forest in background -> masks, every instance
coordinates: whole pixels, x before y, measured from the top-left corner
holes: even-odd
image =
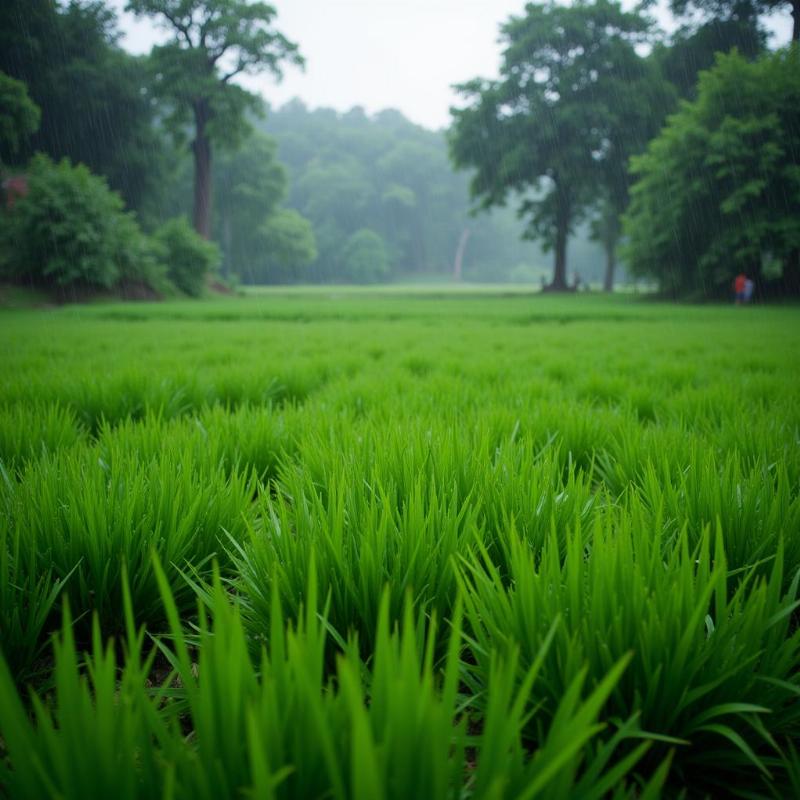
[[[512,208],[493,209],[488,213],[472,215],[467,174],[452,170],[444,132],[425,129],[391,108],[371,116],[358,107],[342,113],[328,108],[310,109],[297,99],[254,120],[255,131],[236,154],[222,153],[215,168],[216,203],[213,211],[215,238],[221,243],[225,257],[224,267],[246,283],[421,281],[453,277],[459,243],[464,239],[461,277],[466,280],[496,282],[538,282],[549,274],[549,258],[536,243],[523,239],[524,226]],[[286,248],[264,246],[243,205],[272,220],[268,229],[275,240],[277,221],[302,227],[296,213],[311,223],[317,256],[311,263],[278,261],[269,254]],[[602,251],[584,228],[574,242],[571,262],[575,273],[588,281],[602,280]],[[170,214],[190,212],[192,170],[190,158],[184,156],[180,163],[179,177],[162,213]],[[237,205],[232,198],[248,198]]]
[[[670,37],[655,27],[644,4],[631,12],[610,1],[531,4],[499,29],[503,60],[499,79],[476,78],[458,87],[462,96],[449,131],[428,131],[393,111],[310,109],[297,100],[277,109],[234,82],[243,71],[267,71],[279,78],[284,65],[303,65],[300,47],[272,29],[277,12],[263,3],[130,0],[128,9],[141,16],[174,19],[174,39],[139,58],[123,50],[115,13],[94,0],[8,0],[0,10],[0,166],[7,186],[5,210],[10,213],[19,176],[33,188],[14,213],[0,214],[0,236],[7,244],[0,276],[58,287],[103,288],[144,285],[159,295],[170,286],[188,294],[201,294],[208,273],[230,283],[422,281],[450,276],[469,280],[526,282],[563,290],[582,282],[627,280],[620,268],[675,295],[727,293],[732,275],[747,270],[762,291],[793,292],[800,288],[800,201],[796,177],[799,89],[795,46],[770,54],[763,18],[777,8],[798,11],[792,1],[671,0],[670,7],[680,25]],[[107,197],[96,175],[122,198]],[[79,233],[89,225],[94,251]]]

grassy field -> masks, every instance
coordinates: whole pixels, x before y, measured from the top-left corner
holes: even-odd
[[[481,294],[446,291],[273,291],[217,301],[81,306],[0,314],[0,795],[24,798],[523,798],[800,797],[800,631],[800,311],[795,308],[680,307],[631,298],[530,296],[499,287]]]

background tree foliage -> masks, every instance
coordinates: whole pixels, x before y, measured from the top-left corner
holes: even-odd
[[[220,243],[224,253],[224,269],[226,274],[242,275],[261,266],[266,256],[261,229],[277,212],[286,192],[287,177],[285,169],[276,158],[276,145],[272,139],[260,133],[253,133],[236,152],[221,152],[214,166],[214,202],[216,207],[212,219],[212,230],[216,241]]]
[[[467,103],[456,110],[450,134],[414,126],[399,111],[309,109],[296,100],[262,118],[264,102],[234,83],[242,73],[267,69],[279,78],[283,65],[301,62],[296,46],[275,30],[276,9],[266,3],[241,0],[129,0],[130,10],[160,20],[172,38],[143,59],[121,50],[114,14],[98,0],[8,0],[0,6],[0,163],[20,181],[35,152],[85,165],[120,195],[145,232],[153,232],[171,218],[188,216],[220,249],[222,274],[253,282],[417,281],[448,276],[475,280],[544,282],[546,250],[554,250],[551,286],[564,288],[578,277],[613,288],[618,246],[626,232],[634,271],[674,292],[723,291],[732,265],[753,272],[763,291],[788,291],[794,284],[793,170],[798,160],[792,138],[795,89],[790,80],[745,68],[768,52],[764,21],[771,13],[796,10],[795,0],[673,0],[671,8],[681,26],[669,37],[653,28],[641,9],[627,13],[613,0],[532,3],[502,26],[503,68],[500,81],[473,81],[461,87]],[[682,144],[653,144],[676,159],[674,174],[658,177],[647,159],[631,162],[658,133],[680,97],[698,103],[693,117],[685,108],[677,121],[658,138]],[[700,98],[697,75],[714,64],[716,52],[739,52],[720,102]],[[150,269],[163,229],[142,255],[142,275],[163,286],[164,272]],[[755,73],[772,82],[759,98],[750,78]],[[473,171],[471,208],[468,175],[454,171],[451,164]],[[202,257],[197,266],[199,280],[209,272]],[[182,222],[166,228],[178,237]],[[631,180],[639,182],[630,206]],[[620,219],[629,208],[627,229]]]
[[[330,109],[308,109],[298,100],[271,111],[259,126],[276,139],[278,159],[286,166],[288,178],[287,204],[313,223],[319,256],[303,274],[306,281],[346,281],[348,274],[342,255],[350,235],[365,227],[381,236],[390,262],[392,279],[417,280],[452,275],[459,242],[465,230],[470,231],[463,259],[463,278],[496,281],[520,280],[537,282],[548,267],[539,244],[521,240],[524,228],[511,209],[497,208],[474,217],[470,212],[467,175],[454,172],[449,161],[445,133],[416,126],[395,109],[369,115],[357,108],[343,114]],[[583,276],[602,279],[602,250],[587,241],[588,232],[580,227],[573,245],[573,265]]]
[[[260,257],[250,261],[239,274],[242,279],[255,284],[290,283],[305,280],[308,266],[314,262],[318,256],[314,228],[308,220],[295,210],[282,208],[272,215],[260,227],[257,232],[262,245]]]
[[[15,154],[0,142],[0,162],[23,163],[38,150],[57,160],[66,157],[106,177],[111,188],[120,192],[129,207],[149,215],[148,203],[160,192],[163,176],[169,175],[168,158],[161,129],[158,125],[144,59],[133,57],[119,47],[114,15],[102,2],[71,2],[59,5],[53,0],[4,0],[0,5],[0,71],[26,84],[30,97],[42,111],[39,128]]]
[[[721,293],[728,291],[732,277],[742,270],[762,284],[768,277],[780,277],[780,289],[797,293],[800,289],[800,63],[800,51],[794,47],[752,63],[737,54],[719,55],[714,68],[700,75],[697,100],[684,103],[657,138],[650,143],[647,152],[634,160],[633,170],[637,178],[625,223],[628,259],[633,272],[658,278],[664,287],[676,294],[691,291]]]
[[[669,7],[676,15],[695,19],[699,18],[707,21],[720,20],[751,20],[771,14],[776,11],[790,11],[793,21],[792,40],[797,42],[800,37],[800,0],[670,0]]]
[[[364,227],[352,234],[347,241],[343,250],[342,257],[347,279],[354,283],[361,284],[377,283],[385,280],[389,274],[389,260],[383,240],[377,233]]]
[[[723,16],[695,17],[681,25],[669,40],[656,42],[651,59],[658,65],[664,76],[675,88],[681,97],[690,99],[696,96],[697,81],[699,72],[713,66],[716,54],[720,52],[729,52],[734,49],[749,59],[754,59],[766,51],[766,34],[751,6],[742,3],[733,13]]]
[[[41,117],[41,112],[39,108],[30,98],[25,84],[0,72],[0,164],[4,153],[13,160],[29,137],[35,133],[38,128]]]
[[[165,265],[168,278],[178,290],[194,298],[204,293],[207,277],[219,267],[220,259],[220,250],[214,243],[206,241],[195,232],[184,217],[176,217],[164,223],[153,235],[153,245],[157,258]]]

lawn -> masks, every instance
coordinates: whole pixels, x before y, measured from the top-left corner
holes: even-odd
[[[11,797],[550,798],[755,796],[800,797],[800,637],[797,608],[800,565],[800,312],[797,308],[678,306],[630,296],[544,296],[496,286],[484,292],[406,287],[393,290],[270,290],[222,300],[96,305],[0,311],[0,793]]]

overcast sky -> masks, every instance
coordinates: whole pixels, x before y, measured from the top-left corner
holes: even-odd
[[[450,86],[476,76],[493,77],[497,74],[500,50],[497,41],[499,25],[511,15],[521,13],[526,0],[272,0],[278,12],[277,28],[299,44],[307,63],[305,71],[290,67],[280,85],[267,75],[244,78],[242,84],[259,93],[274,107],[298,96],[310,107],[324,106],[345,110],[360,104],[370,113],[388,107],[399,109],[414,122],[437,129],[449,123],[448,109],[457,99]],[[126,0],[108,0],[107,4],[118,11],[123,46],[135,53],[148,53],[153,44],[164,40],[165,34],[149,20],[137,20],[122,11]],[[790,39],[791,19],[788,13],[774,16],[769,27],[774,31],[773,44],[783,44]],[[668,16],[659,14],[662,24],[668,23]]]

